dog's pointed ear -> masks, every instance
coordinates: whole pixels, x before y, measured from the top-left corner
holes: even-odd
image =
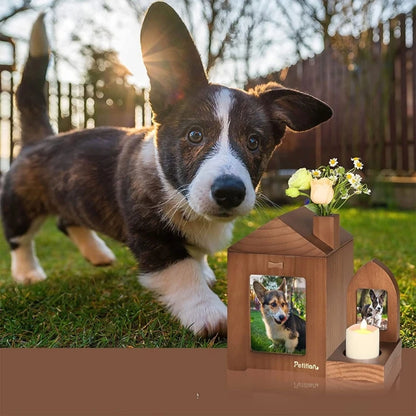
[[[376,296],[374,290],[372,289],[369,290],[369,295],[371,299],[372,303],[373,302],[376,300]]]
[[[288,89],[276,83],[271,83],[258,86],[251,91],[251,93],[258,96],[268,109],[273,122],[281,126],[283,124],[295,131],[306,131],[330,119],[333,113],[331,108],[324,102],[308,94],[292,89]]]
[[[208,85],[208,81],[199,54],[189,33],[184,23],[174,10],[164,2],[156,2],[149,7],[143,22],[141,33],[141,45],[143,58],[151,84],[150,99],[156,120],[171,109],[176,103],[187,96],[191,91],[193,92]]]
[[[259,301],[262,303],[264,302],[266,290],[262,284],[257,281],[254,281],[253,284],[253,288],[256,295]]]
[[[286,295],[287,291],[286,278],[283,278],[283,279],[279,287],[278,286],[278,290],[283,291]]]

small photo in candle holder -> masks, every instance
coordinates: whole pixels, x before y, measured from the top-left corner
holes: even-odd
[[[251,347],[252,351],[285,354],[297,354],[304,355],[306,351],[306,278],[297,277],[260,275],[250,275],[250,315]]]
[[[380,289],[372,289],[363,288],[357,290],[357,323],[360,323],[364,319],[366,320],[367,324],[375,326],[382,330],[387,330],[388,326],[388,314],[387,291]]]

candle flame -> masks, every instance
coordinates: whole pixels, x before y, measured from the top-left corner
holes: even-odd
[[[361,330],[363,330],[367,329],[367,323],[365,319],[364,318],[361,322],[360,327]]]

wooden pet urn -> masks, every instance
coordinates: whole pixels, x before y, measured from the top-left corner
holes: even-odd
[[[229,248],[228,253],[228,370],[265,369],[292,371],[313,376],[324,377],[327,371],[326,362],[344,340],[347,320],[346,299],[348,286],[354,273],[353,264],[353,237],[339,226],[339,216],[318,217],[307,208],[302,207],[272,220]]]
[[[390,387],[396,379],[401,369],[401,351],[402,347],[400,337],[399,289],[396,281],[390,270],[378,260],[372,260],[359,269],[350,282],[347,293],[347,326],[349,327],[366,319],[369,325],[374,325],[379,328],[379,355],[373,359],[363,360],[347,358],[346,344],[344,340],[328,360],[326,366],[327,378],[345,382],[360,383],[364,382],[377,383],[382,383],[384,387]]]

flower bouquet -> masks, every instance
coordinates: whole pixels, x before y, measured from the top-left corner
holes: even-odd
[[[330,159],[329,164],[310,171],[305,168],[298,169],[289,179],[286,191],[286,195],[295,198],[299,196],[306,196],[309,200],[308,207],[318,215],[327,216],[338,210],[354,195],[363,194],[370,195],[371,191],[366,184],[362,183],[362,176],[357,172],[363,169],[363,164],[358,156],[351,159],[353,163],[353,168],[347,171],[344,167],[338,165],[337,157]]]

